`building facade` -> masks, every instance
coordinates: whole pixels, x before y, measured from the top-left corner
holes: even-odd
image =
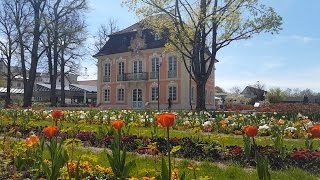
[[[143,28],[139,23],[137,23],[125,29],[109,36],[109,39],[103,48],[95,56],[98,60],[97,102],[99,106],[105,108],[128,109],[158,109],[165,110],[169,108],[174,109],[186,109],[195,108],[196,96],[196,84],[191,79],[178,52],[166,52],[164,47],[167,42],[151,32],[151,30]],[[206,91],[206,105],[208,109],[214,109],[214,69],[207,84]]]

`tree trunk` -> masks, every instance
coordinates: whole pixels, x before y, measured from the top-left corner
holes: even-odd
[[[40,2],[36,2],[33,6],[34,14],[34,21],[33,36],[31,54],[31,64],[29,74],[29,79],[27,80],[27,84],[23,84],[26,86],[24,94],[24,100],[23,107],[31,107],[32,105],[32,101],[33,91],[36,74],[37,67],[39,59],[40,58],[38,53],[40,41],[41,31],[40,33],[41,13],[41,7],[42,1],[38,1]]]
[[[61,60],[61,106],[64,107],[65,105],[65,71],[64,73],[65,68],[65,66],[64,68],[65,63],[63,55],[64,51],[62,49],[61,53],[62,51]]]
[[[29,80],[27,84],[25,84],[25,88],[23,101],[23,107],[31,107],[32,103],[33,89],[33,84],[29,83],[31,82]]]
[[[10,93],[11,89],[11,61],[10,59],[6,60],[8,61],[7,64],[7,82],[6,87],[7,89],[5,101],[5,108],[9,108],[9,107],[11,103],[11,96],[10,98],[11,92]]]
[[[50,86],[51,84],[50,88],[51,86],[50,93],[50,103],[52,107],[56,107],[57,105],[57,103],[56,96],[57,98],[56,93],[56,77],[55,79],[54,75],[50,75],[50,83],[51,81]]]
[[[206,109],[205,103],[206,101],[205,102],[206,97],[204,96],[206,96],[205,92],[206,82],[203,80],[199,80],[197,83],[197,101],[196,110],[199,111],[205,111]]]

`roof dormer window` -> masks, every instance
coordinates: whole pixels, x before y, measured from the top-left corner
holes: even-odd
[[[158,34],[154,34],[154,40],[160,40],[160,36]]]

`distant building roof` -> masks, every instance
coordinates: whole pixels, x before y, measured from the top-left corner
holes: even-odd
[[[36,90],[41,91],[50,91],[51,87],[51,86],[50,84],[38,83],[37,82]],[[56,85],[56,90],[61,90],[61,86],[60,85]],[[70,90],[69,86],[65,86],[65,90],[67,91]]]
[[[78,84],[81,85],[95,86],[97,86],[97,80],[87,80],[85,81],[78,81]]]
[[[80,91],[93,92],[97,92],[97,86],[80,85],[78,84],[70,84],[69,86],[65,86],[65,90],[68,91]],[[37,83],[36,90],[39,91],[50,91],[51,87],[51,85],[49,84]],[[57,85],[56,88],[56,90],[61,90],[61,86]]]
[[[80,85],[78,84],[70,84],[70,91],[82,91],[93,92],[97,92],[97,86]]]
[[[10,91],[10,93],[17,94],[23,94],[24,93],[24,89],[11,88]],[[6,93],[7,92],[7,88],[1,87],[0,88],[0,93]]]
[[[246,86],[245,88],[240,94],[244,95],[244,97],[249,98],[257,98],[257,97],[265,94],[266,93],[268,92],[262,89],[257,88],[249,86]]]

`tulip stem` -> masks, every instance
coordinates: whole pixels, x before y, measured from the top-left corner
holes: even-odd
[[[171,179],[171,163],[170,150],[170,146],[169,131],[169,127],[167,127],[167,144],[168,158],[169,167],[168,170],[169,174],[168,172],[169,176],[169,179]]]
[[[119,159],[119,163],[121,160],[120,156],[121,150],[121,129],[118,129],[118,147]]]

